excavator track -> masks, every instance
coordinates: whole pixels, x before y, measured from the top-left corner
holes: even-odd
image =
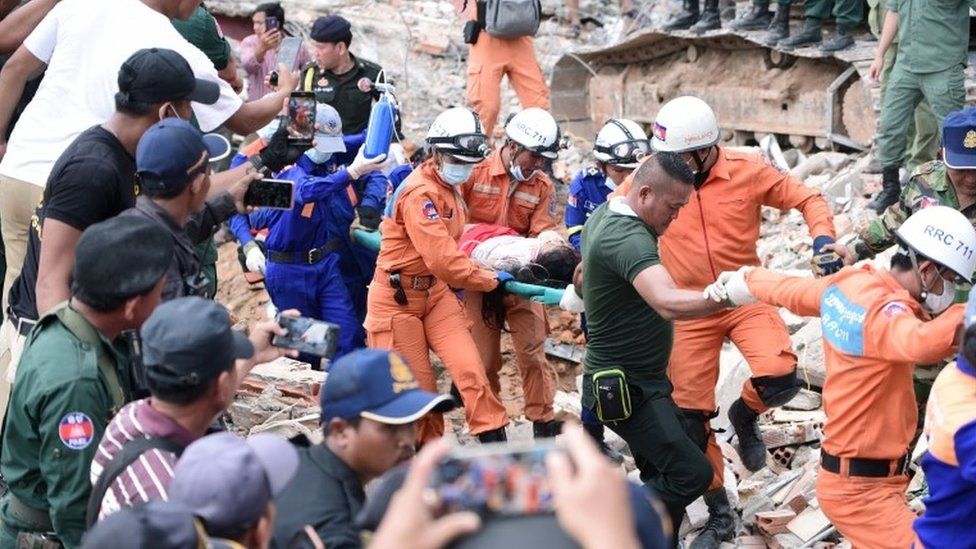
[[[877,47],[877,41],[859,40],[852,49],[826,55],[816,46],[787,51],[762,44],[765,31],[738,32],[725,28],[700,35],[686,31],[666,32],[654,29],[640,31],[611,46],[585,48],[565,54],[554,66],[551,82],[552,112],[573,134],[589,137],[610,116],[626,117],[650,126],[661,104],[680,95],[694,95],[708,102],[718,114],[725,142],[736,145],[752,145],[771,133],[781,144],[809,152],[820,149],[868,150],[879,125],[880,86],[869,79],[869,69]],[[976,56],[971,47],[967,79],[967,104],[973,102],[976,85],[972,66]]]

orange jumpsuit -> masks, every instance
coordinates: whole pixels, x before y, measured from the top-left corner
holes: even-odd
[[[467,74],[467,102],[478,113],[487,135],[491,138],[501,107],[500,91],[502,79],[506,74],[523,108],[535,107],[549,110],[549,91],[534,51],[534,39],[528,36],[511,39],[497,38],[482,30],[475,44],[470,46]],[[475,0],[468,0],[467,19],[476,19]]]
[[[487,160],[476,166],[469,180],[462,187],[463,196],[469,208],[470,223],[487,223],[506,226],[525,236],[534,237],[543,231],[556,228],[552,213],[554,188],[547,176],[539,170],[526,182],[511,182],[506,166],[502,162],[499,150],[495,150]],[[543,305],[510,295],[505,298],[506,320],[511,333],[523,385],[526,418],[535,422],[547,422],[553,419],[552,406],[555,392],[552,372],[544,354],[544,342],[549,332],[548,319]],[[496,395],[500,394],[499,374],[502,364],[500,344],[500,331],[491,329],[483,322],[481,313],[483,293],[479,291],[465,291],[464,299],[468,317],[472,324],[471,332],[487,371],[492,389]]]
[[[750,292],[761,301],[786,308],[801,316],[820,316],[824,334],[825,385],[823,389],[823,403],[827,418],[821,451],[840,458],[840,474],[820,469],[815,493],[822,509],[840,533],[857,548],[909,548],[915,537],[911,527],[916,515],[909,510],[905,493],[909,478],[895,469],[899,459],[906,455],[917,424],[917,409],[914,398],[913,373],[915,364],[933,364],[954,354],[956,329],[962,320],[965,304],[957,304],[933,320],[890,273],[865,266],[861,268],[847,267],[834,275],[819,279],[790,277],[763,269],[753,270],[746,278]],[[888,477],[849,476],[850,458],[890,461]]]
[[[368,292],[368,310],[365,321],[369,348],[393,349],[404,356],[424,390],[437,391],[436,377],[430,363],[430,349],[440,357],[462,396],[468,424],[473,435],[505,426],[508,422],[506,411],[497,396],[489,390],[489,384],[478,351],[468,329],[463,307],[452,288],[488,291],[498,286],[494,271],[480,268],[456,247],[456,239],[461,235],[466,219],[464,204],[456,189],[441,181],[432,160],[428,160],[407,177],[390,217],[384,217],[381,227],[382,237],[375,275]],[[418,440],[425,442],[441,436],[445,429],[442,415],[431,413],[418,422]],[[399,272],[407,304],[401,305],[395,301],[396,290],[391,284],[390,275]]]
[[[659,242],[662,263],[679,288],[701,290],[716,280],[719,273],[748,265],[761,265],[756,248],[761,226],[761,205],[801,210],[812,236],[835,235],[830,209],[820,193],[773,167],[758,151],[732,150],[718,147],[719,156],[706,181],[690,198]],[[715,390],[719,374],[720,351],[724,340],[729,337],[746,359],[754,377],[785,376],[796,370],[796,360],[787,328],[774,307],[760,303],[720,312],[701,319],[676,321],[673,348],[669,366],[669,376],[674,386],[672,397],[679,408],[711,415],[716,411]],[[710,489],[723,484],[724,463],[714,435],[709,433],[706,453],[715,473]],[[768,409],[751,381],[743,386],[742,399],[753,411],[761,412]],[[632,186],[630,176],[613,194],[626,195]]]

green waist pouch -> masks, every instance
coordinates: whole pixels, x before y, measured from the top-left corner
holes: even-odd
[[[618,369],[609,369],[592,374],[592,388],[596,401],[596,413],[601,422],[608,423],[626,420],[632,413],[630,394],[625,373]]]

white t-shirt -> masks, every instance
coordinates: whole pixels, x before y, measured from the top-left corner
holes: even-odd
[[[240,108],[242,101],[227,83],[220,79],[211,61],[177,32],[166,16],[153,10],[138,0],[62,0],[40,23],[24,42],[24,46],[36,57],[47,64],[46,73],[33,100],[28,104],[13,131],[0,167],[1,174],[43,187],[55,162],[66,148],[81,132],[108,119],[115,110],[114,96],[118,91],[118,73],[123,62],[139,49],[154,47],[172,49],[185,58],[198,78],[219,82],[221,89],[220,99],[213,105],[191,104],[199,124],[204,131],[210,131],[221,125]]]

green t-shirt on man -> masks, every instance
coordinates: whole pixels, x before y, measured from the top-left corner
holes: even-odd
[[[605,369],[618,368],[625,372],[629,383],[638,384],[646,391],[670,394],[671,385],[667,377],[667,367],[673,340],[673,325],[648,305],[633,286],[635,277],[648,267],[660,264],[656,234],[653,229],[640,220],[632,210],[617,198],[598,208],[587,221],[582,232],[582,243],[584,271],[584,300],[588,330],[587,347],[584,363],[584,373],[591,374]]]

